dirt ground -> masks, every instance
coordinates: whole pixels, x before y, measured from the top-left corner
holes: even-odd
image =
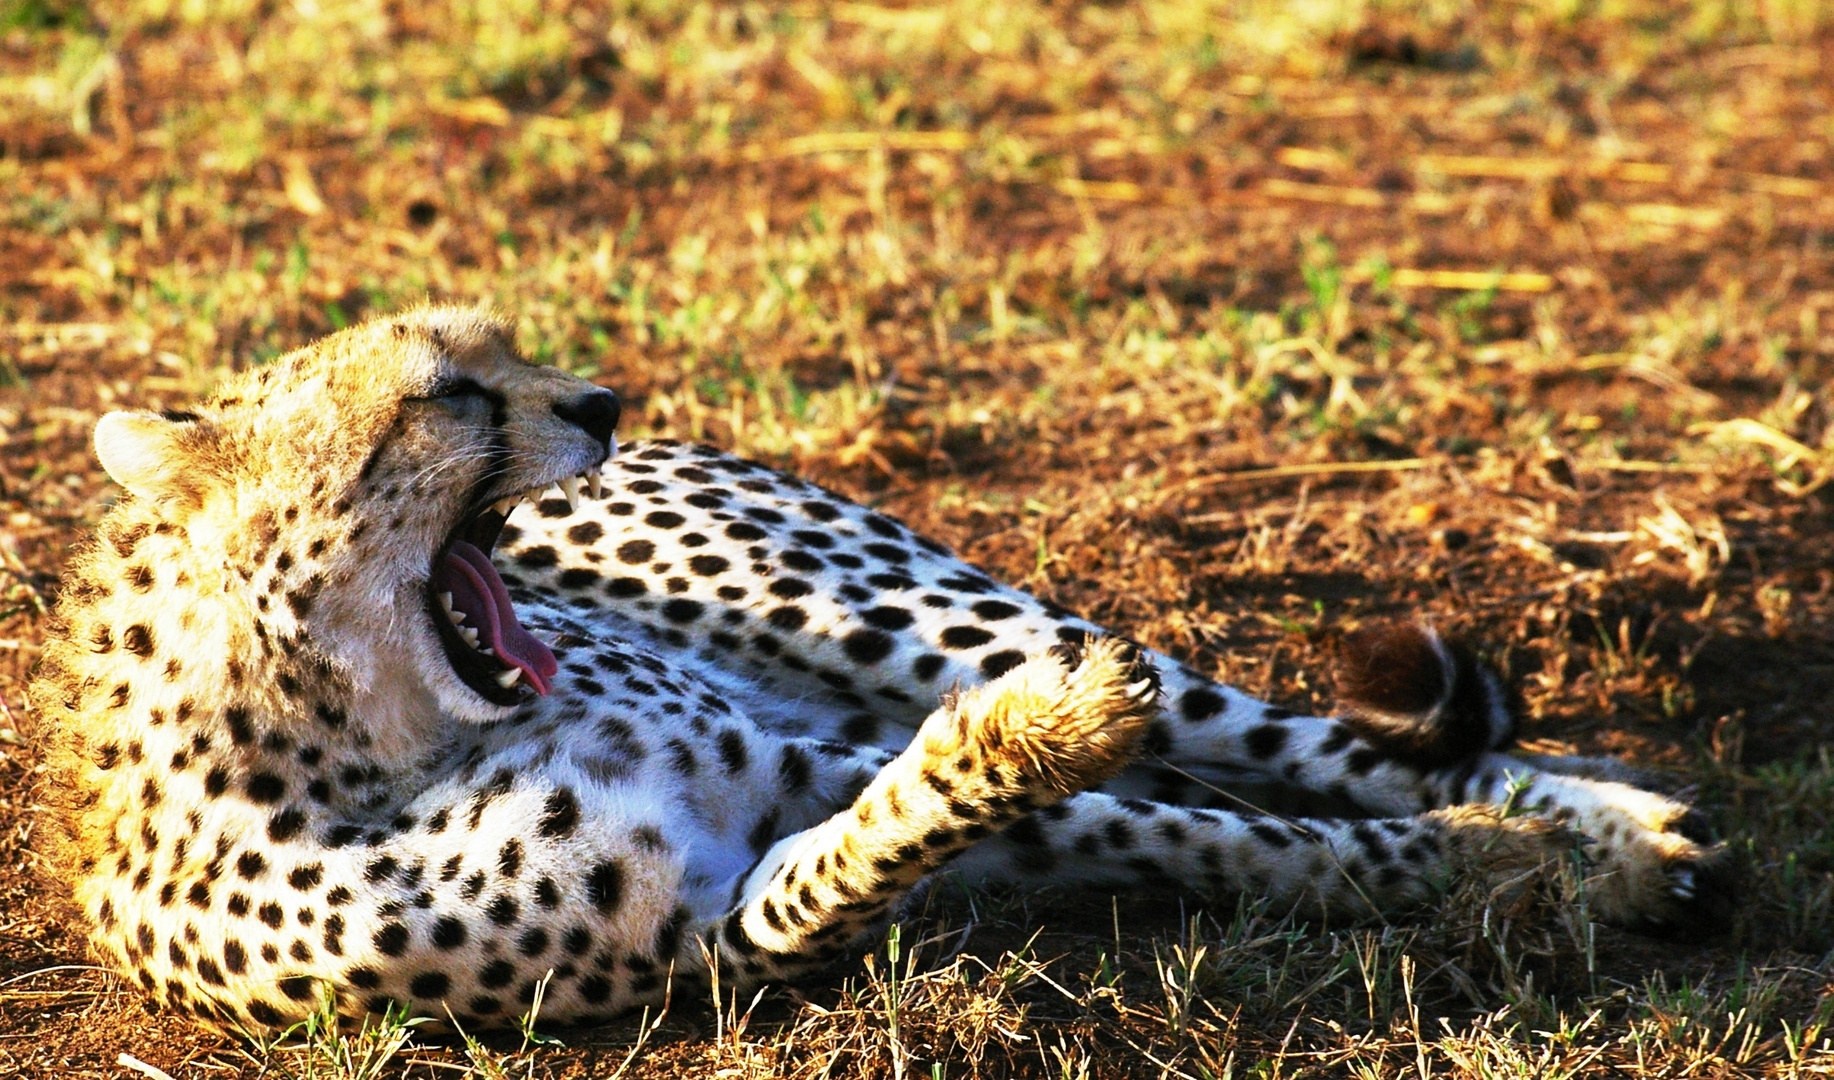
[[[1410,4],[596,4],[525,0],[428,5],[350,0],[244,4],[0,2],[0,995],[0,1075],[125,1077],[122,1053],[174,1076],[824,1076],[1781,1075],[1834,1069],[1834,758],[1834,273],[1834,25],[1813,2]],[[556,1033],[565,1046],[315,1037],[272,1048],[202,1036],[95,968],[35,874],[37,730],[23,699],[66,551],[113,497],[87,445],[97,415],[122,406],[176,407],[214,381],[341,326],[427,297],[491,303],[515,319],[524,350],[619,390],[626,432],[704,439],[806,475],[896,515],[987,569],[1282,705],[1329,709],[1334,643],[1373,620],[1424,618],[1477,644],[1519,690],[1526,742],[1648,766],[1703,807],[1746,863],[1737,917],[1714,939],[1662,942],[1586,923],[1575,896],[1523,913],[1458,901],[1415,926],[1304,928],[1235,898],[933,892],[884,940],[817,983],[747,1002],[675,1002],[659,1023]]]

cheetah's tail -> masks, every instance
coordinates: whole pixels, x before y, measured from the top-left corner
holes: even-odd
[[[1425,768],[1440,768],[1507,745],[1515,739],[1515,716],[1502,683],[1467,646],[1442,639],[1430,626],[1418,623],[1356,632],[1345,639],[1338,662],[1337,683],[1342,719],[1366,739],[1402,759]]]

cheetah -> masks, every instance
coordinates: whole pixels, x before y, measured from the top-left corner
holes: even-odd
[[[94,432],[97,456],[124,493],[68,567],[32,701],[49,729],[61,828],[48,861],[99,956],[165,1006],[218,1030],[280,1029],[330,1002],[350,1022],[395,1004],[478,1028],[510,1022],[545,984],[544,1019],[588,1023],[661,998],[674,979],[751,986],[808,975],[839,958],[928,876],[944,869],[972,882],[1166,884],[1207,894],[1253,893],[1296,908],[1357,918],[1421,908],[1457,879],[1585,851],[1592,911],[1629,927],[1708,927],[1726,916],[1728,864],[1685,806],[1569,761],[1510,754],[1512,723],[1497,682],[1470,655],[1420,627],[1370,637],[1345,677],[1348,702],[1339,718],[1299,716],[1231,689],[984,574],[887,515],[718,449],[656,439],[616,450],[616,394],[519,356],[502,321],[469,308],[427,307],[348,329],[233,379],[188,411],[105,415]]]

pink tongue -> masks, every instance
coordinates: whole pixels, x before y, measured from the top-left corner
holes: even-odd
[[[550,678],[557,672],[558,664],[548,647],[519,624],[503,581],[485,554],[470,543],[459,541],[452,545],[443,561],[440,586],[452,593],[454,608],[466,614],[466,623],[478,630],[481,646],[492,649],[498,661],[521,670],[528,684],[540,695],[547,695],[551,688]]]

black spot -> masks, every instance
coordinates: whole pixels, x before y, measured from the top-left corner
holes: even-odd
[[[621,599],[633,598],[645,594],[648,590],[648,586],[642,579],[634,577],[621,577],[612,579],[606,582],[604,590],[611,597]]]
[[[755,525],[745,522],[732,522],[725,527],[725,534],[732,539],[747,542],[762,540],[768,535],[764,530]]]
[[[971,606],[971,610],[976,616],[988,621],[998,621],[1013,617],[1021,613],[1021,608],[1008,602],[997,600],[983,600],[975,603]]]
[[[907,563],[911,557],[909,551],[895,545],[879,542],[872,542],[864,545],[863,550],[869,554],[887,563],[900,564]]]
[[[248,745],[254,741],[254,733],[248,719],[247,710],[240,706],[231,706],[224,711],[224,722],[234,743],[238,745]]]
[[[861,664],[872,664],[881,661],[891,653],[895,646],[894,639],[882,631],[875,629],[861,629],[850,632],[843,640],[843,648],[849,658]]]
[[[316,995],[315,981],[310,977],[301,975],[286,977],[279,980],[278,984],[283,994],[291,1000],[304,1002],[313,999]]]
[[[658,529],[676,529],[686,521],[683,516],[676,512],[659,510],[651,512],[644,517],[645,524]]]
[[[607,1000],[611,992],[611,983],[601,975],[591,975],[581,980],[578,986],[578,993],[581,999],[590,1004],[598,1004]]]
[[[773,595],[782,599],[795,599],[809,594],[815,590],[803,579],[791,577],[785,577],[773,580],[766,590]]]
[[[529,928],[522,933],[517,940],[517,950],[523,955],[529,957],[538,956],[547,951],[550,945],[550,939],[546,930],[537,926]]]
[[[252,801],[262,804],[273,804],[285,796],[286,783],[276,774],[263,772],[252,775],[246,785],[247,794]]]
[[[700,617],[704,610],[704,606],[701,602],[684,598],[676,598],[666,602],[661,609],[663,616],[672,622],[680,624],[692,623]]]
[[[728,772],[737,772],[745,768],[748,763],[748,752],[744,738],[737,729],[727,728],[720,732],[717,742],[720,757]]]
[[[136,656],[147,657],[154,651],[154,643],[150,628],[143,624],[133,624],[123,633],[121,639],[123,647]]]
[[[879,606],[860,613],[860,618],[869,625],[880,629],[893,631],[906,628],[914,623],[914,616],[909,610],[894,606]]]
[[[983,645],[993,640],[994,635],[981,627],[963,625],[946,628],[940,636],[940,643],[945,649],[968,649]]]
[[[287,880],[290,886],[297,891],[308,891],[317,887],[322,881],[323,869],[321,864],[315,863],[297,866],[289,872]]]
[[[779,764],[778,775],[785,789],[793,793],[802,791],[807,788],[811,780],[811,764],[805,752],[794,744],[786,744],[783,748]]]
[[[792,604],[779,606],[766,615],[766,621],[772,626],[785,631],[799,631],[807,622],[808,617],[801,607]]]
[[[979,666],[984,676],[990,679],[996,678],[1024,662],[1025,655],[1017,650],[1005,650],[989,654],[983,658]]]
[[[574,525],[568,529],[566,534],[570,542],[581,545],[590,545],[599,540],[603,534],[603,528],[598,522],[587,521]]]
[[[614,552],[620,561],[630,565],[638,565],[646,563],[654,557],[656,548],[653,542],[643,539],[632,539],[621,544]]]
[[[912,662],[912,672],[917,679],[927,682],[932,680],[940,673],[947,663],[946,658],[938,654],[931,653],[919,656]]]
[[[509,961],[499,959],[491,962],[481,969],[478,979],[480,986],[490,989],[497,989],[508,985],[515,980],[516,969]]]
[[[1194,722],[1206,720],[1223,711],[1227,705],[1226,700],[1219,694],[1207,688],[1199,687],[1184,692],[1180,700],[1180,709],[1185,719]]]
[[[294,839],[303,829],[306,823],[305,813],[296,808],[288,808],[273,815],[268,821],[267,830],[268,839],[276,843],[283,843]]]
[[[248,1001],[245,1006],[246,1013],[257,1023],[272,1028],[280,1027],[284,1022],[286,1018],[274,1005],[262,999],[256,998]]]
[[[450,988],[450,979],[445,973],[436,971],[421,972],[410,982],[409,991],[415,997],[426,999],[436,999],[444,996]]]
[[[821,558],[809,552],[799,549],[790,549],[781,553],[779,559],[786,568],[793,570],[807,572],[813,572],[821,570],[826,565]]]
[[[725,558],[717,555],[707,554],[692,556],[688,561],[688,568],[695,574],[702,577],[712,577],[724,572],[730,568],[730,562]]]
[[[999,586],[991,579],[971,571],[962,570],[953,575],[938,579],[936,585],[951,591],[981,594],[995,591]]]
[[[486,913],[492,922],[498,925],[506,926],[514,924],[519,916],[519,904],[512,895],[505,894],[495,897],[486,909]]]
[[[570,591],[582,591],[588,588],[600,579],[601,575],[595,570],[583,568],[573,568],[562,571],[557,580],[557,585],[562,589]]]
[[[436,948],[443,950],[451,950],[463,945],[467,938],[467,931],[464,923],[456,917],[446,916],[436,920],[433,929],[431,939]]]
[[[397,957],[405,953],[409,945],[410,935],[408,928],[400,922],[389,922],[374,934],[373,943],[376,949],[386,956]]]
[[[552,546],[540,545],[525,549],[516,555],[515,560],[518,565],[531,570],[550,568],[558,563],[558,554]]]
[[[519,873],[523,860],[523,846],[518,839],[510,839],[500,849],[498,857],[498,865],[501,876],[508,878],[513,878]]]
[[[584,885],[587,897],[601,913],[608,916],[616,912],[622,902],[625,885],[625,871],[620,863],[608,860],[593,867],[584,877]]]
[[[1277,849],[1286,849],[1292,845],[1292,837],[1286,831],[1276,826],[1260,821],[1251,821],[1248,826],[1250,831],[1263,842]]]
[[[1261,760],[1265,760],[1279,753],[1286,745],[1289,735],[1288,729],[1282,725],[1270,723],[1264,723],[1249,730],[1244,737],[1244,743],[1250,755]]]
[[[546,801],[539,827],[540,836],[551,838],[560,838],[568,836],[573,832],[580,819],[580,809],[576,798],[569,788],[562,787],[553,792]]]

